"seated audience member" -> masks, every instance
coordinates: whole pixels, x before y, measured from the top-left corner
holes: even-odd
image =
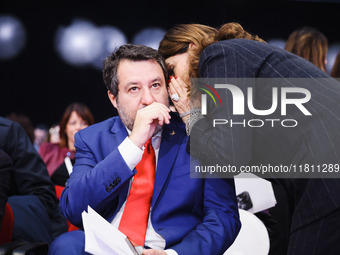
[[[285,49],[288,51],[306,59],[327,73],[326,66],[326,60],[328,49],[328,41],[324,34],[316,29],[311,27],[302,27],[292,32],[286,42]]]
[[[38,151],[40,147],[41,144],[47,142],[48,140],[48,127],[44,124],[38,124],[34,129],[34,142],[33,144],[36,150]]]
[[[331,75],[334,78],[340,78],[340,53],[339,51],[336,57],[335,61],[332,68]]]
[[[5,207],[8,200],[7,196],[9,188],[10,172],[11,174],[12,168],[12,164],[11,160],[7,154],[2,150],[0,148],[0,230],[1,228],[2,221],[5,211]]]
[[[142,254],[184,254],[189,255],[210,254],[221,255],[234,241],[240,229],[240,224],[233,179],[205,178],[190,178],[190,156],[186,148],[188,139],[184,125],[176,113],[170,115],[167,87],[167,70],[163,59],[156,50],[142,45],[124,45],[106,59],[103,72],[104,79],[110,101],[118,111],[119,115],[80,131],[75,135],[76,161],[73,171],[61,196],[60,205],[64,214],[71,223],[81,227],[82,223],[81,213],[90,206],[114,226],[124,233],[138,249],[144,249]],[[54,241],[50,249],[50,254],[84,254],[85,236],[82,230],[64,233]]]
[[[3,206],[3,202],[6,196],[13,211],[14,217],[13,240],[23,240],[33,242],[42,241],[50,244],[54,238],[67,230],[67,224],[59,209],[54,187],[48,175],[46,167],[44,163],[35,149],[24,130],[19,124],[10,120],[0,117],[0,149],[3,155],[0,159],[1,161],[0,166],[5,166],[9,174],[9,178],[6,184],[1,176],[1,206]],[[4,170],[0,168],[2,173]]]
[[[75,149],[74,144],[74,136],[76,132],[93,124],[94,120],[93,116],[91,112],[86,105],[79,103],[71,103],[66,109],[64,113],[60,122],[60,141],[58,144],[50,142],[51,143],[43,143],[39,149],[39,153],[47,166],[48,172],[52,179],[53,183],[58,185],[65,186],[65,183],[69,176],[72,171],[74,160]]]
[[[34,140],[34,130],[33,125],[30,119],[26,116],[22,114],[12,113],[9,115],[5,116],[5,118],[9,119],[18,123],[21,125],[27,134],[32,144],[33,144]]]

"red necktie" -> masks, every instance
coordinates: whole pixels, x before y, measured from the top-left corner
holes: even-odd
[[[130,191],[119,226],[119,230],[125,234],[134,245],[144,246],[146,232],[152,197],[154,187],[156,162],[155,157],[155,153],[150,139],[146,143],[142,159],[136,167],[137,172],[133,180]]]

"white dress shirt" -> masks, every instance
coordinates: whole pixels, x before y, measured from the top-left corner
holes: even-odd
[[[132,171],[137,165],[141,161],[144,149],[144,146],[142,150],[135,145],[127,136],[124,141],[118,146],[118,149],[126,163]],[[169,255],[178,255],[176,251],[171,249],[164,250],[165,247],[165,239],[155,231],[152,225],[151,220],[151,213],[150,211],[148,222],[146,234],[145,239],[145,246],[147,246],[154,249],[158,249],[163,250]],[[154,149],[156,158],[156,169],[157,167],[158,157],[161,140],[161,131],[156,134],[156,135],[152,137],[152,145]],[[124,203],[114,218],[111,223],[114,226],[118,229],[121,218],[125,207],[126,201]],[[129,189],[131,188],[132,178],[130,181],[130,185]],[[136,247],[138,251],[141,249]],[[129,135],[130,133],[129,129],[128,131]]]

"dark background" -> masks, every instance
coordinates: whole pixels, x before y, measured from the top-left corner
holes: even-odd
[[[266,40],[277,37],[286,39],[292,31],[301,26],[314,26],[324,33],[328,39],[330,44],[340,41],[340,3],[332,2],[286,1],[248,1],[244,0],[224,1],[209,0],[204,2],[200,1],[105,1],[99,0],[87,1],[28,1],[2,0],[0,4],[0,15],[7,14],[13,15],[20,19],[26,28],[27,36],[27,42],[25,48],[16,58],[4,61],[0,59],[0,116],[4,116],[12,112],[20,113],[28,116],[35,125],[41,122],[50,125],[58,121],[67,105],[76,101],[85,103],[93,112],[97,123],[117,113],[108,100],[102,79],[101,72],[91,67],[75,67],[68,64],[61,59],[55,50],[54,45],[55,34],[59,26],[69,26],[75,18],[83,18],[93,22],[96,26],[112,25],[122,30],[127,36],[130,41],[134,34],[146,26],[156,26],[167,30],[175,24],[184,23],[200,23],[213,26],[219,26],[224,23],[234,21],[239,22],[248,31],[261,37]]]

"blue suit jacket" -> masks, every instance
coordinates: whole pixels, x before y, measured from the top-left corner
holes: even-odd
[[[151,220],[155,231],[162,235],[166,241],[166,248],[172,248],[180,254],[222,254],[232,244],[238,233],[240,226],[233,179],[190,179],[190,157],[186,149],[188,139],[182,122],[173,117],[171,124],[164,126],[159,154],[152,204]],[[123,204],[126,199],[130,180],[136,172],[135,168],[132,172],[123,159],[118,149],[119,144],[127,137],[127,131],[119,117],[114,117],[103,122],[91,126],[77,133],[75,138],[76,154],[76,163],[67,185],[62,194],[60,202],[61,209],[71,223],[81,226],[81,214],[89,205],[109,221],[112,220]]]

